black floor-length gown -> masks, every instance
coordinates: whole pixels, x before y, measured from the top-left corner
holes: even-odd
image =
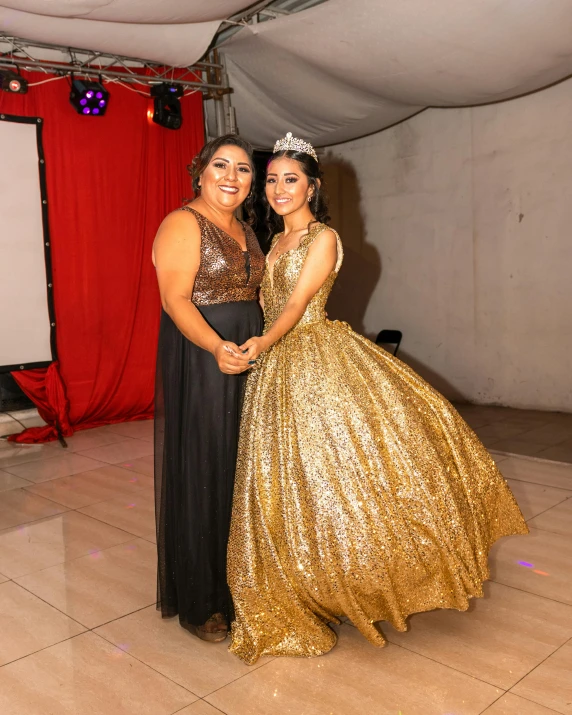
[[[214,613],[223,613],[229,620],[232,616],[232,604],[226,578],[226,555],[232,500],[240,417],[246,374],[228,375],[221,372],[212,354],[186,339],[169,316],[163,311],[160,328],[157,363],[155,407],[155,489],[158,568],[157,607],[165,618],[178,615],[182,625],[202,626]],[[201,259],[191,299],[211,327],[223,338],[239,345],[262,331],[262,316],[256,297],[264,269],[264,258],[253,231],[245,225],[247,252],[228,234],[190,207],[183,207],[195,215],[201,231]]]

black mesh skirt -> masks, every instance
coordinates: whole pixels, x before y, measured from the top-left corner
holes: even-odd
[[[178,615],[182,625],[201,625],[214,613],[222,613],[230,620],[232,616],[232,605],[226,579],[226,557],[242,401],[247,373],[236,375],[223,374],[212,355],[186,339],[164,311],[161,319],[157,365],[155,405],[155,488],[158,570],[157,607],[165,618]],[[257,301],[218,304],[198,307],[204,318],[221,337],[239,345],[262,331],[262,314]]]

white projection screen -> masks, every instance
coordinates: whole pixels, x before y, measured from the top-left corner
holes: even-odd
[[[41,142],[42,120],[34,117],[18,117],[0,114],[0,372],[45,366],[52,362],[53,326],[53,314],[51,296],[51,271],[47,222],[47,198],[45,190],[45,167]]]

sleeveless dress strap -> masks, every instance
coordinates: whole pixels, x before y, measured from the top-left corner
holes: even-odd
[[[340,236],[333,228],[323,223],[319,223],[311,229],[307,235],[300,241],[299,247],[309,247],[321,233],[327,230],[332,231],[336,237],[337,245],[337,258],[336,265],[334,269],[334,273],[338,273],[343,261],[343,248]]]
[[[186,205],[179,208],[178,210],[185,211],[192,213],[200,224],[201,220],[202,221],[211,223],[219,230],[223,231],[223,233],[227,233],[221,229],[209,219],[195,209],[187,205]],[[252,229],[246,222],[239,218],[238,220],[243,229],[246,241],[248,239],[251,232],[253,233]]]
[[[186,211],[191,213],[196,217],[207,220],[206,219],[206,217],[205,217],[197,211],[191,207],[187,205],[181,207],[177,210]]]

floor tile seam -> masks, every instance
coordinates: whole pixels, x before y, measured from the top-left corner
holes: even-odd
[[[490,708],[503,697],[507,694],[507,692],[503,692],[492,702],[485,706],[484,710],[483,710],[478,714],[481,715],[486,715],[486,713],[489,709]]]
[[[130,538],[123,542],[109,546],[103,549],[97,549],[92,552],[52,565],[20,576],[14,577],[12,580],[20,585],[17,580],[18,579],[26,578],[31,575],[36,575],[55,567],[64,565],[68,565],[85,558],[95,553],[102,553],[137,540],[145,540],[140,537],[135,536],[130,534]]]
[[[143,537],[130,531],[126,528],[118,526],[109,522],[104,521],[98,517],[85,513],[79,510],[93,506],[106,503],[108,501],[114,501],[113,500],[106,500],[92,504],[77,508],[72,510],[83,516],[90,518],[104,525],[112,527],[125,532],[137,538],[146,539]]]
[[[56,505],[65,507],[67,511],[75,511],[79,512],[80,509],[88,508],[88,507],[112,501],[123,496],[120,494],[113,497],[95,501],[84,505],[75,507],[71,507],[67,506],[60,502],[57,502],[54,498],[46,497],[35,492],[30,491],[30,494],[54,502]],[[23,489],[29,490],[29,487],[20,487]],[[135,487],[142,490],[146,487]],[[80,476],[78,475],[71,475],[74,476]],[[43,482],[39,484],[47,483]],[[572,497],[572,493],[570,496]]]
[[[539,597],[551,602],[556,603],[567,606],[572,608],[572,603],[571,603],[553,598],[520,588],[510,584],[505,583],[494,578],[490,578],[489,581],[493,582],[506,587],[514,589],[533,596]]]
[[[60,516],[74,512],[88,519],[99,522],[101,524],[115,529],[119,531],[123,531],[129,538],[112,545],[104,548],[94,549],[86,553],[79,556],[54,563],[49,566],[23,574],[13,578],[20,578],[40,572],[59,565],[70,563],[80,558],[104,551],[111,548],[133,541],[133,538],[143,538],[114,525],[104,522],[89,515],[81,513],[76,510],[70,510],[61,514],[50,517],[46,517],[42,520],[32,523],[36,524],[43,520],[47,521],[52,518]],[[5,530],[0,531],[0,537],[4,531],[11,531],[18,528],[18,526],[11,527]],[[29,526],[30,523],[18,525],[21,526]]]
[[[92,457],[90,454],[86,454],[86,452],[90,452],[94,450],[100,449],[104,449],[108,447],[113,447],[124,442],[139,442],[143,444],[149,445],[154,443],[151,441],[138,438],[125,437],[125,439],[120,441],[111,443],[107,445],[102,445],[99,447],[95,447],[87,448],[84,450],[80,450],[69,453],[73,454],[77,454],[89,458],[95,459],[99,459],[99,461],[106,461],[101,458]],[[142,458],[140,457],[135,457],[132,459],[137,459]],[[112,464],[119,464],[117,461]],[[143,457],[151,455],[142,455]]]
[[[472,679],[503,691],[503,694],[509,691],[508,690],[494,684],[460,670],[454,667],[437,660],[427,655],[418,652],[404,645],[395,642],[386,637],[386,642],[392,646],[403,649],[404,650],[422,658],[425,658],[455,672],[461,673],[463,675]],[[341,626],[350,626],[356,630],[360,630],[352,622],[343,622]],[[361,634],[365,641],[367,639]],[[450,609],[442,609],[446,611]]]
[[[547,465],[557,465],[567,467],[572,467],[572,462],[561,461],[545,458],[535,455],[527,455],[514,452],[510,452],[502,450],[496,450],[494,446],[490,446],[487,451],[500,455],[520,460],[530,461]]]
[[[540,703],[531,700],[521,695],[508,691],[508,692],[501,695],[492,703],[485,708],[479,715],[486,715],[487,711],[499,700],[507,694],[512,695],[515,697],[521,698],[527,701],[536,705],[539,705],[556,714],[557,715],[561,715],[561,714],[549,707]]]
[[[559,651],[567,645],[572,639],[568,639],[554,650],[554,651],[544,658],[525,675],[521,678],[510,688],[508,692],[516,696],[521,697],[529,701],[542,706],[547,707],[543,703],[533,700],[529,697],[528,697],[512,691],[526,678],[543,665],[546,661],[552,657]]]
[[[37,486],[60,479],[64,479],[71,478],[87,474],[89,472],[108,467],[115,467],[120,468],[127,472],[134,473],[147,477],[147,475],[125,467],[123,467],[118,463],[102,463],[100,466],[85,470],[75,473],[43,480],[42,481],[34,482],[28,479],[26,479],[32,483],[23,487],[16,487],[15,489],[21,488],[22,489],[29,489],[33,486]],[[10,472],[10,475],[26,480],[25,477],[21,477]],[[48,497],[41,497],[52,501],[54,501]],[[3,471],[8,471],[5,467]],[[5,490],[9,492],[13,490]]]
[[[104,449],[124,442],[145,441],[137,437],[131,437],[114,432],[113,434],[121,438],[116,441],[105,444],[88,447],[81,451],[88,451],[98,449]],[[89,434],[89,430],[84,433]],[[70,448],[62,448],[65,450]]]
[[[64,514],[74,510],[67,507],[63,511],[52,515],[35,518],[29,521],[25,521],[19,524],[18,524],[0,529],[0,533],[15,529],[32,524],[34,524],[40,521],[46,520],[50,518],[60,516]],[[63,506],[58,503],[53,502],[58,506]]]
[[[509,480],[517,481],[522,483],[529,484],[546,488],[554,489],[562,491],[572,492],[572,478],[571,481],[571,488],[560,487],[522,479],[520,479],[516,476],[505,476],[502,472],[502,461],[499,466],[499,470],[505,480]],[[568,495],[572,497],[572,494]]]
[[[268,662],[258,666],[218,688],[217,688],[201,697],[206,702],[210,705],[213,705],[206,699],[209,697],[229,686],[244,678],[256,673],[269,665],[280,658],[276,656],[262,656],[269,659]]]
[[[549,448],[552,446],[557,446],[571,439],[572,437],[572,429],[570,430],[570,434],[557,442],[549,444],[534,440],[534,438],[530,436],[530,433],[548,427],[555,426],[548,422],[533,427],[522,432],[519,432],[510,436],[500,437],[498,439],[499,441],[507,439],[508,440],[514,440],[519,442],[528,443],[532,441],[535,444],[543,446],[543,448]],[[476,428],[479,429],[485,429],[484,425],[482,428]],[[493,439],[496,435],[492,435]]]
[[[94,632],[95,628],[98,628],[102,626],[97,626],[94,628],[89,628],[80,624],[85,630],[80,633],[68,637],[23,656],[0,666],[0,671],[5,666],[19,661],[60,644],[84,635],[90,633],[116,648],[118,648],[127,655],[151,670],[152,670],[160,676],[165,678],[174,684],[192,695],[196,698],[202,699],[195,693],[171,679],[170,677],[158,671],[132,654],[124,650],[100,634]],[[193,703],[188,703],[180,709],[184,709]],[[124,614],[128,616],[132,614]]]
[[[559,603],[566,606],[572,610],[572,603],[564,603],[540,594],[530,592],[512,585],[499,582],[491,578],[490,578],[485,582],[492,582],[507,588],[524,593],[537,599],[542,599],[548,601],[552,603]],[[484,599],[475,599],[475,603]],[[443,610],[452,610],[450,609],[440,609]],[[571,638],[572,641],[572,635]]]
[[[510,686],[509,687],[501,686],[497,684],[483,679],[447,664],[411,649],[391,641],[388,641],[393,645],[404,648],[403,649],[430,660],[485,684],[496,688],[503,691],[500,697],[505,694],[510,693],[514,687],[531,673],[545,661],[553,655],[565,645],[568,641],[560,645],[554,647],[554,650],[545,657]]]
[[[560,536],[564,536],[567,534],[562,534],[562,532],[556,531],[552,531],[551,529],[540,527],[535,525],[531,528],[537,529],[535,530],[546,532],[544,533],[549,533]],[[532,519],[531,520],[527,520],[527,524],[529,523],[528,522],[537,517],[532,517]],[[559,505],[554,505],[557,506]]]
[[[510,688],[508,689],[498,685],[489,682],[482,679],[459,670],[454,667],[436,660],[425,654],[422,654],[417,651],[411,649],[401,643],[397,643],[388,636],[386,636],[387,642],[394,646],[401,647],[404,649],[427,658],[447,667],[453,670],[455,670],[475,679],[486,683],[487,684],[509,692]],[[527,595],[535,598],[557,603],[563,603],[537,594],[528,592],[513,586],[511,586],[495,581],[493,582],[516,591],[518,591]],[[572,641],[572,636],[559,645],[554,646],[554,649],[547,657],[542,659],[545,660],[555,653],[559,649]],[[342,623],[342,625],[346,625],[352,627],[357,630],[357,626],[350,622],[351,621],[347,621]],[[456,611],[456,609],[436,609],[442,611]],[[564,603],[563,605],[568,606],[572,611],[572,605]],[[483,599],[472,599],[475,601]],[[549,645],[546,647],[553,647]],[[410,614],[413,615],[419,615],[417,614]],[[490,578],[489,581],[493,581]],[[521,677],[526,677],[527,673],[526,675]],[[535,668],[538,666],[534,666]],[[516,682],[520,682],[520,680]]]
[[[127,617],[145,610],[152,606],[156,606],[156,599],[155,597],[151,603],[134,609],[134,610],[124,614],[120,615],[102,623],[92,627],[88,627],[88,631],[89,630],[95,631],[97,629],[101,628],[119,621]]]
[[[192,691],[187,687],[182,685],[169,676],[162,672],[132,653],[124,649],[100,633],[96,633],[95,629],[104,627],[103,626],[114,621],[109,621],[108,623],[96,626],[93,628],[89,629],[89,632],[100,638],[114,647],[122,651],[126,655],[134,659],[157,674],[161,677],[165,678],[175,685],[181,688],[198,699],[203,699],[198,694]],[[148,606],[143,607],[114,620],[119,620],[135,613],[149,607]],[[182,709],[193,703],[189,703],[181,708]]]
[[[123,425],[139,423],[143,424],[152,421],[150,420],[147,421],[143,420],[144,421],[127,422],[115,423],[107,425],[106,424],[107,430],[107,431],[111,432],[114,434],[118,434],[121,436],[124,436],[119,432],[116,431],[112,428],[118,425]],[[141,438],[137,438],[135,439],[139,439]]]
[[[539,527],[533,526],[529,526],[530,533],[532,533],[535,531],[544,531],[544,530],[537,528]],[[525,534],[518,534],[518,536],[528,536]],[[561,533],[561,536],[565,536],[567,535],[562,535]],[[567,500],[562,500],[565,501]],[[500,537],[503,538],[505,537]]]
[[[0,666],[0,673],[2,668],[42,652],[46,650],[55,646],[73,639],[81,635],[85,635],[86,633],[91,632],[85,626],[81,626],[85,629],[81,632],[64,638],[41,648],[39,648],[24,655],[9,661],[1,665]]]
[[[42,597],[35,593],[25,586],[19,583],[15,579],[11,579],[12,582],[48,606],[64,616],[71,621],[79,626],[84,629],[81,633],[89,631],[89,627],[69,615],[53,604],[47,601]],[[70,636],[71,638],[76,636]]]
[[[554,508],[561,505],[569,499],[572,498],[572,494],[565,496],[558,502],[531,517],[525,520],[527,523],[540,516],[544,514]],[[539,526],[533,526],[532,528],[544,531],[550,531]],[[550,532],[553,533],[560,533],[558,532]]]
[[[0,424],[4,423],[8,423],[12,421],[15,421],[13,417],[7,412],[6,411],[2,411],[1,413],[0,411]],[[5,414],[9,419],[3,418]]]
[[[60,458],[62,456],[73,455],[80,454],[77,452],[64,452],[64,454],[57,454],[53,449],[54,453],[53,455],[45,456],[45,455],[37,459],[25,460],[19,461],[15,464],[7,466],[0,466],[0,470],[1,469],[15,476],[20,476],[9,471],[11,468],[18,467],[25,464],[39,463],[43,463],[48,462],[52,460]],[[26,477],[22,477],[20,478],[26,479]],[[0,461],[2,458],[0,455]]]
[[[425,654],[422,654],[403,645],[387,639],[388,643],[395,647],[400,648],[419,657],[426,659],[450,670],[461,674],[473,680],[502,691],[502,695],[509,691],[508,689],[495,684],[461,670]]]
[[[56,514],[35,518],[30,521],[26,521],[13,526],[0,529],[0,533],[23,526],[40,521],[45,520],[62,515],[62,514],[74,511],[80,513],[79,510],[96,504],[99,504],[111,501],[119,497],[112,497],[112,498],[94,502],[80,507],[70,507],[58,502],[51,498],[29,491],[29,487],[18,487],[14,490],[6,490],[9,491],[15,491],[18,489],[26,490],[30,495],[49,501],[59,507],[61,507],[65,510]],[[138,487],[140,489],[144,491],[145,487]],[[5,492],[0,492],[0,495],[7,493]],[[84,516],[90,516],[92,515],[82,514]]]
[[[129,538],[111,545],[104,548],[94,549],[73,558],[57,562],[45,567],[12,577],[12,581],[18,578],[24,578],[28,576],[31,576],[55,567],[69,564],[75,561],[97,553],[100,553],[109,549],[124,545],[142,537],[138,537],[128,532],[125,532]],[[109,524],[104,524],[107,526],[120,530],[120,529]]]
[[[199,698],[199,700],[194,702],[198,702],[201,701],[208,705],[215,710],[223,715],[228,715],[228,713],[227,712],[222,710],[218,707],[207,701],[203,698]],[[190,705],[186,705],[188,706],[184,706],[173,713],[170,714],[172,715],[177,715],[180,713],[188,707],[190,707]],[[192,706],[195,703],[191,703]]]
[[[498,434],[487,434],[481,435],[480,430],[485,430],[485,427],[482,428],[477,428],[476,433],[479,439],[483,439],[490,440],[492,444],[492,442],[501,442],[507,440],[515,440],[524,442],[528,443],[531,440],[518,439],[519,436],[524,438],[525,434],[520,432],[511,434],[503,434],[502,436]],[[546,445],[547,448],[553,445]],[[543,443],[536,442],[536,444],[541,444]]]
[[[33,483],[28,486],[21,487],[17,487],[13,490],[6,490],[9,491],[15,491],[19,489],[25,490],[29,494],[38,498],[43,499],[52,503],[59,507],[63,507],[67,511],[74,511],[81,507],[76,508],[67,506],[61,503],[50,497],[45,496],[32,491],[30,491],[31,487],[39,486],[53,480],[46,480],[45,482]],[[0,492],[0,494],[4,494],[7,492]],[[66,477],[59,477],[59,479],[64,478],[68,478]],[[49,516],[47,517],[40,517],[43,518],[50,518]],[[69,475],[72,476],[77,476],[75,475]]]

